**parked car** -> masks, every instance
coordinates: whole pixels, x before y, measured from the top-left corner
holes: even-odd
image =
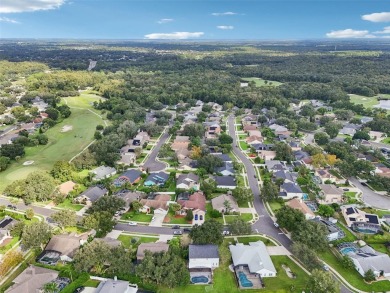
[[[175,235],[181,235],[184,233],[180,230],[176,230],[172,233]]]
[[[133,226],[137,226],[137,223],[135,222],[129,222],[128,225]]]
[[[155,217],[153,216],[151,220],[151,222],[155,221]]]
[[[274,226],[277,228],[279,228],[279,224],[276,222],[274,222]]]
[[[230,235],[230,231],[225,230],[223,232],[222,230],[222,234],[225,235],[223,236]]]
[[[348,188],[344,188],[343,191],[349,191],[349,189]]]
[[[329,271],[329,267],[325,264],[323,264],[323,268],[325,271]]]
[[[172,229],[180,229],[180,226],[179,225],[176,225],[172,226]]]
[[[184,227],[183,232],[190,233],[191,231],[191,229],[189,228],[185,228]]]
[[[8,207],[6,208],[15,210],[18,208],[15,206],[10,204],[6,206]]]

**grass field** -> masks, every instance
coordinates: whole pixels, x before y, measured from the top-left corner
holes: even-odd
[[[384,139],[380,142],[387,144],[389,144],[390,146],[390,137]]]
[[[372,97],[360,96],[362,95],[349,94],[350,98],[350,101],[355,104],[361,104],[366,108],[373,108],[374,106],[379,104],[379,102],[377,99],[378,96],[385,98],[390,98],[390,95],[388,94],[380,94],[376,96]],[[386,112],[390,113],[390,109]]]
[[[240,215],[225,215],[225,219],[226,223],[230,223],[234,221],[237,218],[239,218],[247,222],[252,220],[253,217],[251,213],[243,213]]]
[[[281,82],[266,80],[259,78],[253,77],[251,78],[242,78],[243,80],[248,81],[254,81],[256,85],[256,87],[271,86],[278,86],[282,84]]]
[[[65,199],[64,202],[57,205],[58,208],[66,209],[70,210],[79,211],[85,206],[83,205],[77,204],[73,204],[70,199]]]
[[[93,107],[89,104],[98,98],[84,95],[83,96],[66,98],[63,100],[67,100],[72,112],[71,116],[48,130],[45,134],[49,137],[49,144],[33,147],[25,147],[26,155],[19,162],[15,162],[5,171],[0,173],[0,191],[4,190],[6,186],[16,179],[22,179],[32,172],[40,170],[50,170],[56,161],[63,160],[69,160],[84,149],[89,143],[93,141],[93,137],[96,125],[100,124],[104,124],[103,120],[97,115],[87,110]],[[61,132],[62,127],[66,125],[70,125],[74,128],[67,132]],[[35,161],[33,165],[23,167],[22,163],[29,160]],[[72,107],[81,107],[75,108]]]
[[[159,239],[156,237],[140,237],[129,235],[121,234],[118,238],[118,240],[122,242],[122,244],[125,248],[129,248],[131,247],[133,248],[138,247],[139,244],[144,243],[153,243],[157,241]]]
[[[122,220],[127,220],[139,222],[150,222],[153,216],[152,214],[138,213],[133,212],[135,211],[129,211],[131,212],[124,213],[121,217]]]
[[[266,238],[259,236],[247,236],[243,237],[237,237],[237,241],[240,243],[247,244],[250,242],[256,242],[260,240],[261,241],[263,241],[266,246],[275,246],[275,244],[273,242]]]

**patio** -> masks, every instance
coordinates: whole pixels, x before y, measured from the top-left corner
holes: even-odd
[[[263,288],[263,284],[261,279],[259,275],[257,274],[252,274],[247,266],[240,266],[235,268],[235,275],[240,289],[259,289]]]

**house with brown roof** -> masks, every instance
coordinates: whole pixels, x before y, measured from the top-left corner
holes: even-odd
[[[169,244],[165,243],[158,242],[156,243],[142,243],[138,246],[137,251],[137,255],[136,253],[137,258],[137,262],[141,262],[144,259],[146,250],[152,252],[150,253],[168,252],[169,248]]]
[[[219,124],[218,123],[214,123],[212,124],[207,126],[207,128],[205,134],[205,138],[216,138],[221,132],[221,128]]]
[[[258,129],[256,125],[246,125],[243,127],[243,131],[246,132],[251,131],[258,130]]]
[[[265,139],[261,136],[253,135],[251,136],[250,136],[246,138],[246,142],[251,145],[254,144],[259,144],[263,142],[264,140]]]
[[[153,208],[153,210],[157,210],[159,209],[167,211],[168,209],[168,203],[171,199],[170,195],[168,194],[159,194],[154,197],[154,199],[144,199],[140,200],[140,203],[144,206],[138,211],[145,213],[150,213]]]
[[[313,212],[302,200],[297,198],[294,198],[287,202],[286,201],[286,205],[294,209],[301,211],[305,216],[305,217],[307,220],[316,218],[315,217],[315,215]]]
[[[172,150],[177,151],[181,149],[188,149],[190,142],[189,136],[176,136],[176,137],[172,144],[171,145]]]
[[[339,204],[343,203],[343,198],[344,200],[343,194],[343,190],[339,188],[332,184],[320,184],[317,186],[321,189],[320,193],[321,197],[318,201],[320,204],[330,204],[335,203]]]
[[[247,131],[249,137],[250,136],[256,136],[261,137],[262,135],[260,131],[256,129],[257,130],[251,130]]]
[[[247,114],[249,115],[244,116],[241,121],[243,126],[250,125],[257,125],[257,121],[258,119],[257,115],[251,114]]]
[[[58,277],[59,273],[58,271],[53,270],[32,265],[27,268],[19,275],[13,280],[13,285],[6,290],[5,293],[35,293],[40,292],[44,285],[53,281]]]
[[[76,185],[77,184],[72,181],[68,181],[63,183],[58,187],[59,192],[64,195],[68,195],[73,190]]]
[[[177,212],[181,215],[186,215],[188,210],[192,210],[193,214],[193,218],[192,223],[193,225],[197,224],[199,225],[203,224],[205,219],[206,203],[206,199],[204,194],[201,190],[190,195],[188,199],[185,200],[183,199],[177,201],[179,205],[180,203],[181,209],[181,210]]]

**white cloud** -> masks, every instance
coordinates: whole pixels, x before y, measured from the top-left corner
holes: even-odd
[[[213,13],[210,15],[217,16],[225,16],[232,15],[236,15],[239,13],[231,12],[215,12],[217,13]]]
[[[390,34],[390,26],[386,26],[388,27],[384,27],[382,31],[376,31],[372,33],[376,34]]]
[[[0,22],[3,22],[15,24],[19,24],[21,22],[16,21],[16,20],[5,17],[0,17]]]
[[[174,21],[174,19],[166,18],[162,18],[164,19],[159,19],[161,20],[157,21],[157,23],[162,24],[168,23]]]
[[[202,32],[174,32],[170,33],[156,33],[148,34],[144,36],[147,39],[182,39],[197,38],[202,36],[205,34]]]
[[[363,20],[365,20],[373,22],[390,22],[390,12],[381,12],[379,13],[375,13],[364,15],[362,17]]]
[[[0,7],[0,13],[10,13],[29,12],[41,10],[47,10],[54,9],[58,8],[65,3],[66,0],[2,0]]]
[[[327,37],[330,38],[374,38],[375,36],[371,34],[370,34],[368,30],[362,30],[344,29],[346,30],[342,30],[332,31],[326,34]]]
[[[221,25],[216,27],[219,29],[226,30],[230,30],[234,29],[234,26],[228,25]]]

